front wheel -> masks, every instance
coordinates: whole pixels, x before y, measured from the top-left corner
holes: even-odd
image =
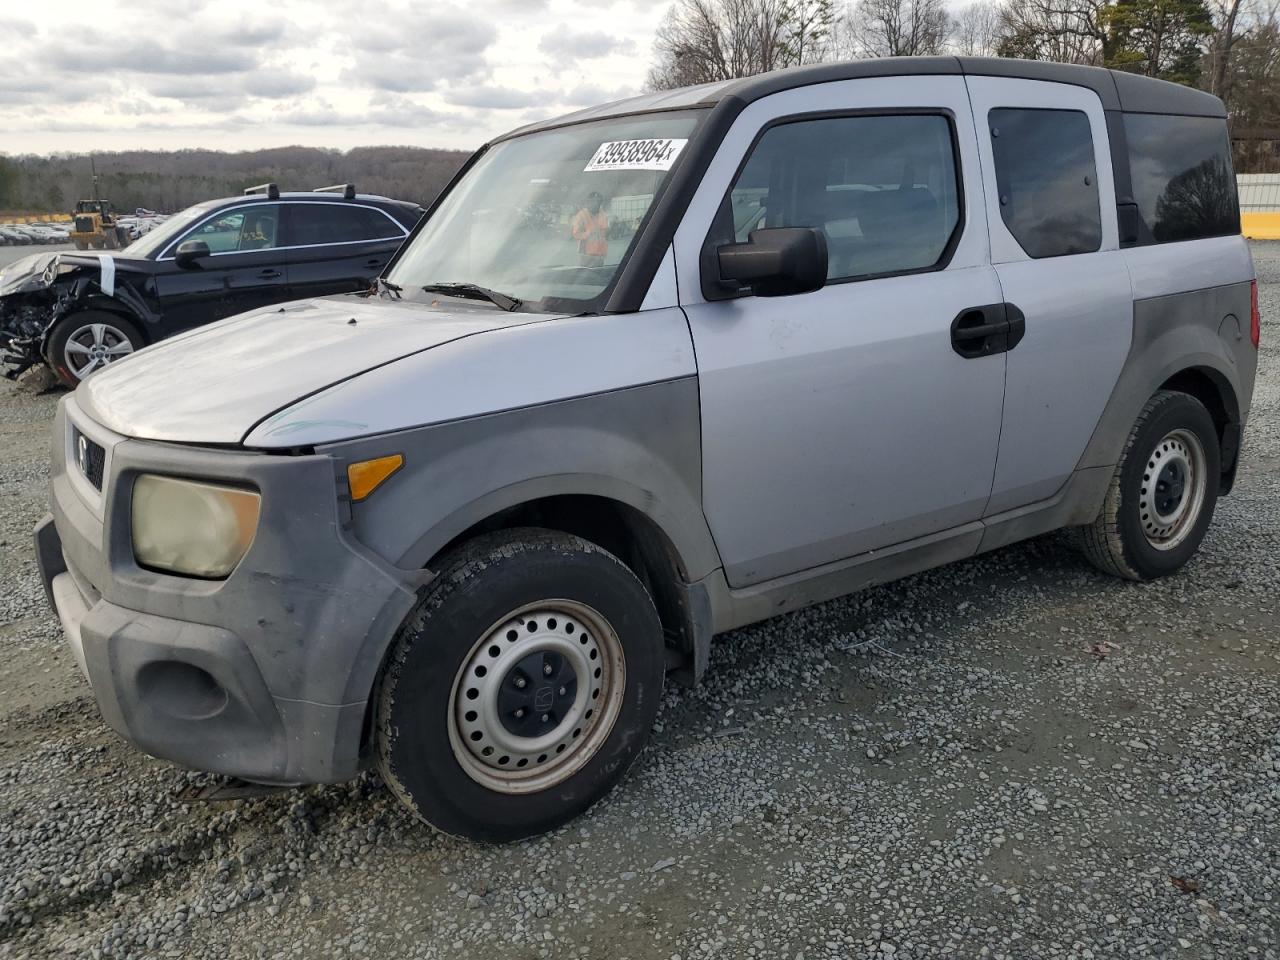
[[[1181,392],[1161,391],[1150,400],[1135,423],[1107,493],[1101,513],[1091,525],[1080,528],[1080,543],[1087,558],[1102,571],[1133,580],[1152,580],[1176,572],[1195,554],[1211,521],[1218,496],[1221,470],[1218,436],[1210,414],[1198,399]]]
[[[146,344],[135,324],[116,315],[102,311],[82,311],[62,318],[47,335],[45,352],[48,362],[63,383],[74,389],[83,378],[98,369],[130,354]]]
[[[659,704],[665,667],[661,626],[651,598],[633,572],[610,553],[578,537],[545,530],[524,529],[483,536],[463,546],[442,564],[439,574],[398,633],[377,691],[375,733],[380,771],[391,789],[415,815],[441,831],[478,840],[507,842],[551,830],[583,812],[611,789],[638,755],[647,738]]]

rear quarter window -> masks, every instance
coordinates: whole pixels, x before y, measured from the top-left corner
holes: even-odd
[[[1225,120],[1213,118],[1171,116],[1151,114],[1125,114],[1124,123],[1130,163],[1133,194],[1145,226],[1141,239],[1146,242],[1171,242],[1236,234],[1240,232],[1238,201]]]
[[[1102,232],[1094,148],[1089,120],[1082,111],[1055,109],[999,108],[990,110],[988,117],[1001,215],[1006,227],[1030,258],[1043,258],[1092,252],[1100,249]]]

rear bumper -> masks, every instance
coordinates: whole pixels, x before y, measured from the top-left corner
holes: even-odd
[[[35,529],[36,550],[49,599],[108,725],[145,752],[189,767],[270,783],[334,782],[354,776],[362,766],[367,702],[386,646],[417,596],[413,577],[386,565],[346,537],[340,519],[340,501],[331,466],[324,457],[284,458],[148,444],[105,437],[111,456],[100,502],[94,502],[55,441],[51,512]],[[255,544],[226,581],[199,581],[142,570],[134,564],[129,537],[132,477],[143,470],[218,479],[237,475],[262,491],[263,509]],[[57,438],[64,432],[65,400],[55,429]],[[80,416],[76,426],[93,428]]]

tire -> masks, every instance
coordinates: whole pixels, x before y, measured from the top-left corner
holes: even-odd
[[[528,528],[480,536],[449,556],[395,638],[376,692],[375,740],[380,773],[398,799],[421,820],[443,832],[479,841],[508,842],[549,831],[584,812],[615,785],[643,749],[659,705],[665,669],[662,629],[654,604],[635,574],[612,554],[576,536]]]
[[[48,334],[45,349],[46,360],[62,382],[73,390],[87,374],[144,347],[146,342],[135,324],[118,315],[102,311],[89,310],[71,314],[59,320]],[[89,352],[83,353],[77,348],[76,344]],[[95,359],[97,364],[86,370]]]
[[[89,245],[88,241],[78,239],[74,241],[76,249],[80,251],[84,251],[89,249]]]
[[[1079,543],[1087,559],[1105,573],[1136,581],[1147,581],[1170,575],[1183,567],[1198,549],[1214,513],[1221,476],[1219,439],[1212,418],[1200,401],[1184,392],[1160,391],[1148,402],[1134,425],[1106,495],[1101,513],[1091,525],[1079,528]]]

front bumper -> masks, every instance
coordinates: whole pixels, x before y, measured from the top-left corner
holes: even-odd
[[[61,403],[55,425],[50,515],[35,530],[37,554],[49,597],[108,724],[144,751],[190,767],[270,783],[334,782],[354,776],[364,760],[366,706],[387,644],[414,602],[421,575],[395,569],[354,541],[346,530],[346,504],[330,458],[322,456],[280,456],[152,443],[122,438],[87,420],[69,397]],[[142,472],[251,483],[262,494],[262,512],[254,542],[234,573],[222,581],[195,580],[142,569],[133,560],[130,532],[133,479]],[[66,443],[68,420],[107,451],[101,494],[80,473]]]

